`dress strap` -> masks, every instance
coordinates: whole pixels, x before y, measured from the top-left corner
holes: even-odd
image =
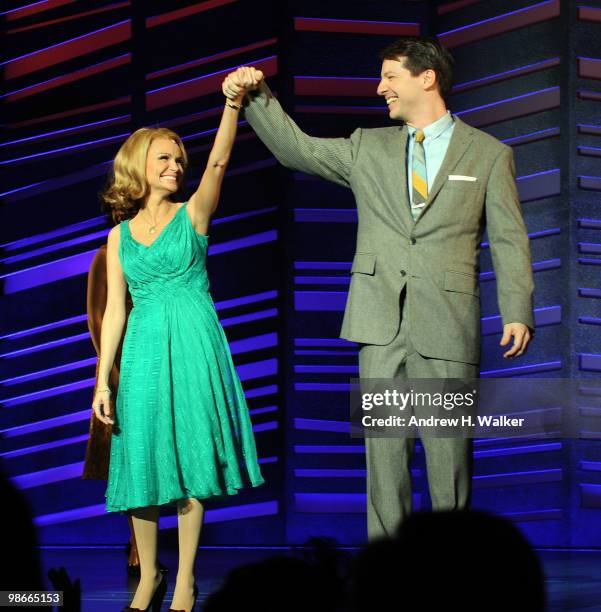
[[[131,241],[131,234],[129,228],[129,220],[125,219],[119,223],[120,227],[120,238],[119,249],[124,248],[124,244],[129,238]]]
[[[122,221],[121,220],[120,226],[121,224],[121,233],[125,232],[127,235],[131,236],[130,228],[129,227],[129,223],[130,219],[126,219]]]

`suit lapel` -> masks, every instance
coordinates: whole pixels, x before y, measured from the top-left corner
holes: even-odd
[[[399,160],[397,167],[397,172],[400,177],[400,215],[403,225],[409,234],[414,222],[410,210],[408,187],[407,168],[407,149],[408,131],[405,123],[400,129],[400,139],[398,133],[394,133],[394,144],[398,148],[396,154],[392,156],[392,160]]]
[[[445,183],[449,175],[455,167],[470,145],[473,139],[473,129],[455,115],[455,125],[451,139],[442,164],[438,172],[434,183],[426,201],[426,206],[418,220],[428,211],[432,203]]]
[[[392,154],[390,158],[394,165],[393,172],[397,174],[392,184],[394,189],[399,195],[397,201],[400,207],[400,211],[395,207],[394,211],[397,215],[408,236],[411,232],[415,223],[410,210],[407,174],[407,149],[408,131],[405,123],[398,131],[389,132],[391,140]],[[455,124],[452,137],[440,169],[428,197],[425,209],[418,218],[417,223],[424,216],[445,183],[449,175],[460,160],[470,145],[473,139],[473,129],[456,116],[454,116]],[[387,162],[383,160],[383,166]],[[396,186],[399,185],[398,193]]]

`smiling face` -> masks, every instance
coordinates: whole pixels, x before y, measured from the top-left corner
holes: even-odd
[[[414,77],[409,70],[404,67],[405,58],[401,56],[400,60],[385,59],[382,64],[381,79],[377,89],[377,94],[384,97],[388,106],[390,118],[411,122],[411,118],[414,114],[416,109],[423,103],[426,89],[429,84],[431,70],[427,70]]]
[[[151,143],[148,150],[146,164],[146,179],[151,191],[163,192],[165,196],[177,192],[183,178],[184,164],[184,160],[181,149],[174,141],[167,138],[156,138]]]

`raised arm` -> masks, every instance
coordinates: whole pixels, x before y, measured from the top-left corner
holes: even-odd
[[[231,101],[227,100],[224,106],[220,123],[213,146],[210,152],[206,167],[197,189],[189,200],[188,208],[191,219],[196,231],[203,234],[207,234],[210,219],[218,204],[223,180],[235,139],[239,112],[242,106],[243,93]]]
[[[361,130],[357,128],[349,138],[324,138],[312,137],[303,132],[283,109],[261,76],[257,79],[255,68],[243,67],[232,73],[225,80],[223,86],[224,93],[228,98],[246,91],[244,112],[245,117],[263,142],[284,167],[321,177],[350,188],[350,177],[360,142]]]

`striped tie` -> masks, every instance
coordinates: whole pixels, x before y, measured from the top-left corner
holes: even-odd
[[[412,156],[412,192],[411,211],[414,221],[418,218],[424,207],[428,194],[428,189],[425,158],[425,153],[423,143],[425,136],[423,130],[417,130],[415,133],[415,139]]]

